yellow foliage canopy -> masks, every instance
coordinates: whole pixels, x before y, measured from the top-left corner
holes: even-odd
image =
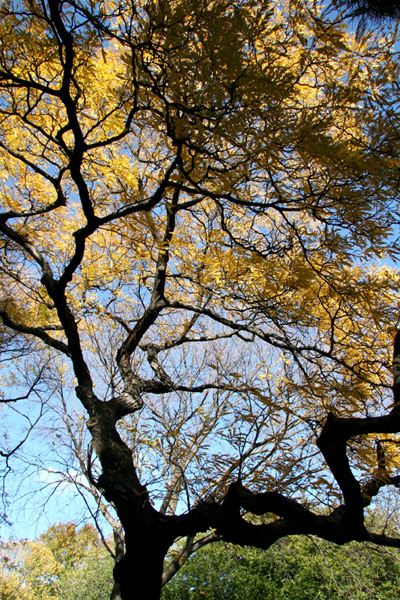
[[[236,478],[258,490],[284,492],[307,503],[348,501],[350,487],[366,499],[372,487],[358,488],[346,460],[336,469],[327,444],[326,416],[354,419],[355,434],[347,437],[355,476],[365,483],[379,471],[379,481],[397,474],[396,438],[384,442],[384,431],[371,435],[369,418],[387,413],[392,407],[391,341],[398,324],[398,245],[399,65],[394,47],[396,36],[383,30],[357,35],[339,17],[313,2],[202,1],[147,2],[47,3],[2,2],[0,9],[0,85],[1,285],[0,312],[4,327],[37,340],[37,354],[59,352],[71,361],[78,396],[88,413],[94,448],[102,463],[105,493],[118,505],[116,480],[126,482],[128,471],[140,490],[133,460],[146,450],[142,471],[164,480],[163,491],[155,483],[152,490],[164,513],[173,513],[184,495],[188,505],[210,492],[220,501]],[[117,436],[114,423],[125,417],[122,428],[135,441],[130,449]],[[376,459],[376,444],[387,447],[384,465]],[[323,429],[321,451],[318,455],[314,444]]]

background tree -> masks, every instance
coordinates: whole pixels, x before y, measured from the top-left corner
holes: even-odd
[[[398,588],[400,580],[400,564],[398,551],[354,542],[342,547],[311,537],[305,538],[294,536],[280,541],[267,551],[230,545],[215,544],[209,545],[190,559],[179,573],[164,589],[162,595],[163,600],[205,599],[222,600],[228,596],[234,600],[281,598],[286,600],[319,598],[323,600],[334,597],[339,599],[390,600]],[[71,600],[108,598],[112,587],[112,558],[106,554],[94,529],[88,525],[79,529],[70,523],[53,526],[33,542],[22,541],[2,544],[1,555],[0,597],[6,599],[30,600],[61,599]],[[375,511],[373,517],[381,523],[391,521],[390,515]],[[170,554],[179,556],[179,545]]]
[[[217,539],[266,549],[287,534],[312,534],[340,544],[353,540],[400,546],[399,539],[364,525],[363,511],[385,485],[398,485],[399,382],[398,377],[399,338],[395,345],[394,403],[392,392],[392,340],[398,321],[398,272],[379,261],[394,261],[398,253],[398,63],[393,48],[395,36],[381,29],[358,37],[344,26],[342,18],[311,3],[216,2],[101,2],[92,4],[51,0],[0,4],[0,150],[3,211],[0,215],[2,295],[0,313],[5,328],[24,341],[34,339],[38,366],[49,365],[46,380],[65,425],[75,409],[70,397],[53,386],[59,374],[71,385],[87,414],[92,446],[81,463],[90,483],[116,511],[125,533],[125,555],[116,554],[114,597],[152,600],[160,596],[164,558],[177,539],[187,538],[182,551],[163,574],[166,582],[195,549]],[[269,517],[256,523],[250,514]]]
[[[71,523],[52,526],[36,540],[2,544],[2,571],[0,579],[0,598],[15,598],[19,600],[40,600],[57,599],[76,600],[83,598],[89,599],[109,599],[112,586],[112,559],[105,550],[93,527],[89,525],[84,526],[79,529]]]
[[[400,574],[398,552],[390,549],[373,548],[354,542],[342,547],[314,538],[300,538],[295,536],[281,541],[266,551],[229,545],[212,544],[194,556],[163,591],[162,600],[201,600],[205,599],[222,600],[228,597],[234,600],[268,600],[272,599],[295,600],[328,600],[332,598],[351,600],[391,599],[398,589]]]

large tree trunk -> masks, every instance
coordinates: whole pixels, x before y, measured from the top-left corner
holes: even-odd
[[[115,426],[115,404],[111,401],[107,403],[97,402],[95,415],[86,423],[92,435],[93,447],[100,459],[103,471],[96,484],[108,501],[114,504],[125,533],[125,554],[121,557],[117,551],[114,573],[115,585],[111,596],[112,600],[160,600],[164,556],[174,538],[171,534],[167,537],[162,515],[152,507],[147,490],[139,481],[133,461],[132,452],[119,436]]]
[[[152,506],[147,489],[140,483],[133,460],[131,449],[121,440],[115,425],[115,413],[119,405],[115,400],[105,403],[97,402],[95,414],[87,423],[92,435],[93,447],[100,459],[103,471],[96,484],[106,499],[114,505],[125,533],[125,553],[120,559],[120,552],[117,552],[114,574],[115,583],[112,600],[160,600],[164,557],[177,535],[174,525],[174,520],[160,513]],[[122,550],[121,544],[118,550]]]
[[[119,563],[115,566],[114,573],[115,580],[120,588],[120,593],[122,600],[159,600],[161,592],[163,567],[164,557],[167,549],[157,538],[157,532],[149,530],[145,535],[138,535],[137,531],[133,534],[126,536],[126,551],[125,555]]]
[[[119,583],[115,582],[114,583],[112,591],[110,598],[110,600],[122,600],[121,591]]]

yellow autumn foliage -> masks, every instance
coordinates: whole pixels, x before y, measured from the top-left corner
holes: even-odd
[[[359,35],[319,2],[200,0],[135,2],[135,6],[110,0],[89,6],[66,2],[58,31],[40,2],[22,2],[24,18],[11,0],[0,4],[0,70],[1,310],[4,326],[37,340],[38,357],[45,345],[71,359],[77,382],[88,373],[101,400],[110,400],[126,383],[114,360],[117,352],[153,311],[127,362],[147,401],[140,432],[136,422],[124,425],[126,435],[134,435],[150,453],[145,466],[150,473],[166,460],[165,479],[181,459],[191,475],[188,496],[198,494],[200,473],[206,489],[221,495],[243,458],[245,474],[259,489],[287,489],[299,498],[310,486],[338,498],[333,481],[326,479],[323,458],[315,458],[315,439],[329,410],[340,416],[369,416],[391,409],[391,342],[398,323],[398,250],[399,64],[396,52],[396,32],[380,29]],[[374,443],[367,436],[352,448],[354,467],[366,477],[375,470]],[[397,442],[390,442],[387,453],[388,468],[394,473],[398,466]],[[152,357],[150,343],[157,347],[162,366]]]

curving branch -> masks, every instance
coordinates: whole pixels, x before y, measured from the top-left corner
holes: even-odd
[[[114,399],[109,403],[114,411],[117,419],[140,409],[143,403],[141,392],[143,388],[142,380],[133,373],[130,362],[130,358],[149,329],[155,322],[160,313],[166,305],[164,294],[166,279],[166,270],[169,258],[169,248],[175,228],[175,217],[178,209],[179,189],[175,189],[171,204],[166,206],[167,217],[164,235],[159,245],[158,255],[154,278],[154,282],[149,306],[128,335],[117,352],[116,359],[124,384],[124,392],[119,397]],[[159,370],[157,361],[152,353],[154,369]],[[165,384],[165,377],[160,370],[161,383]]]
[[[40,339],[47,345],[61,352],[71,358],[71,353],[67,344],[57,339],[52,337],[47,333],[45,328],[25,325],[16,322],[8,315],[6,310],[2,309],[0,312],[0,316],[4,325],[17,332],[22,334],[31,335]]]

